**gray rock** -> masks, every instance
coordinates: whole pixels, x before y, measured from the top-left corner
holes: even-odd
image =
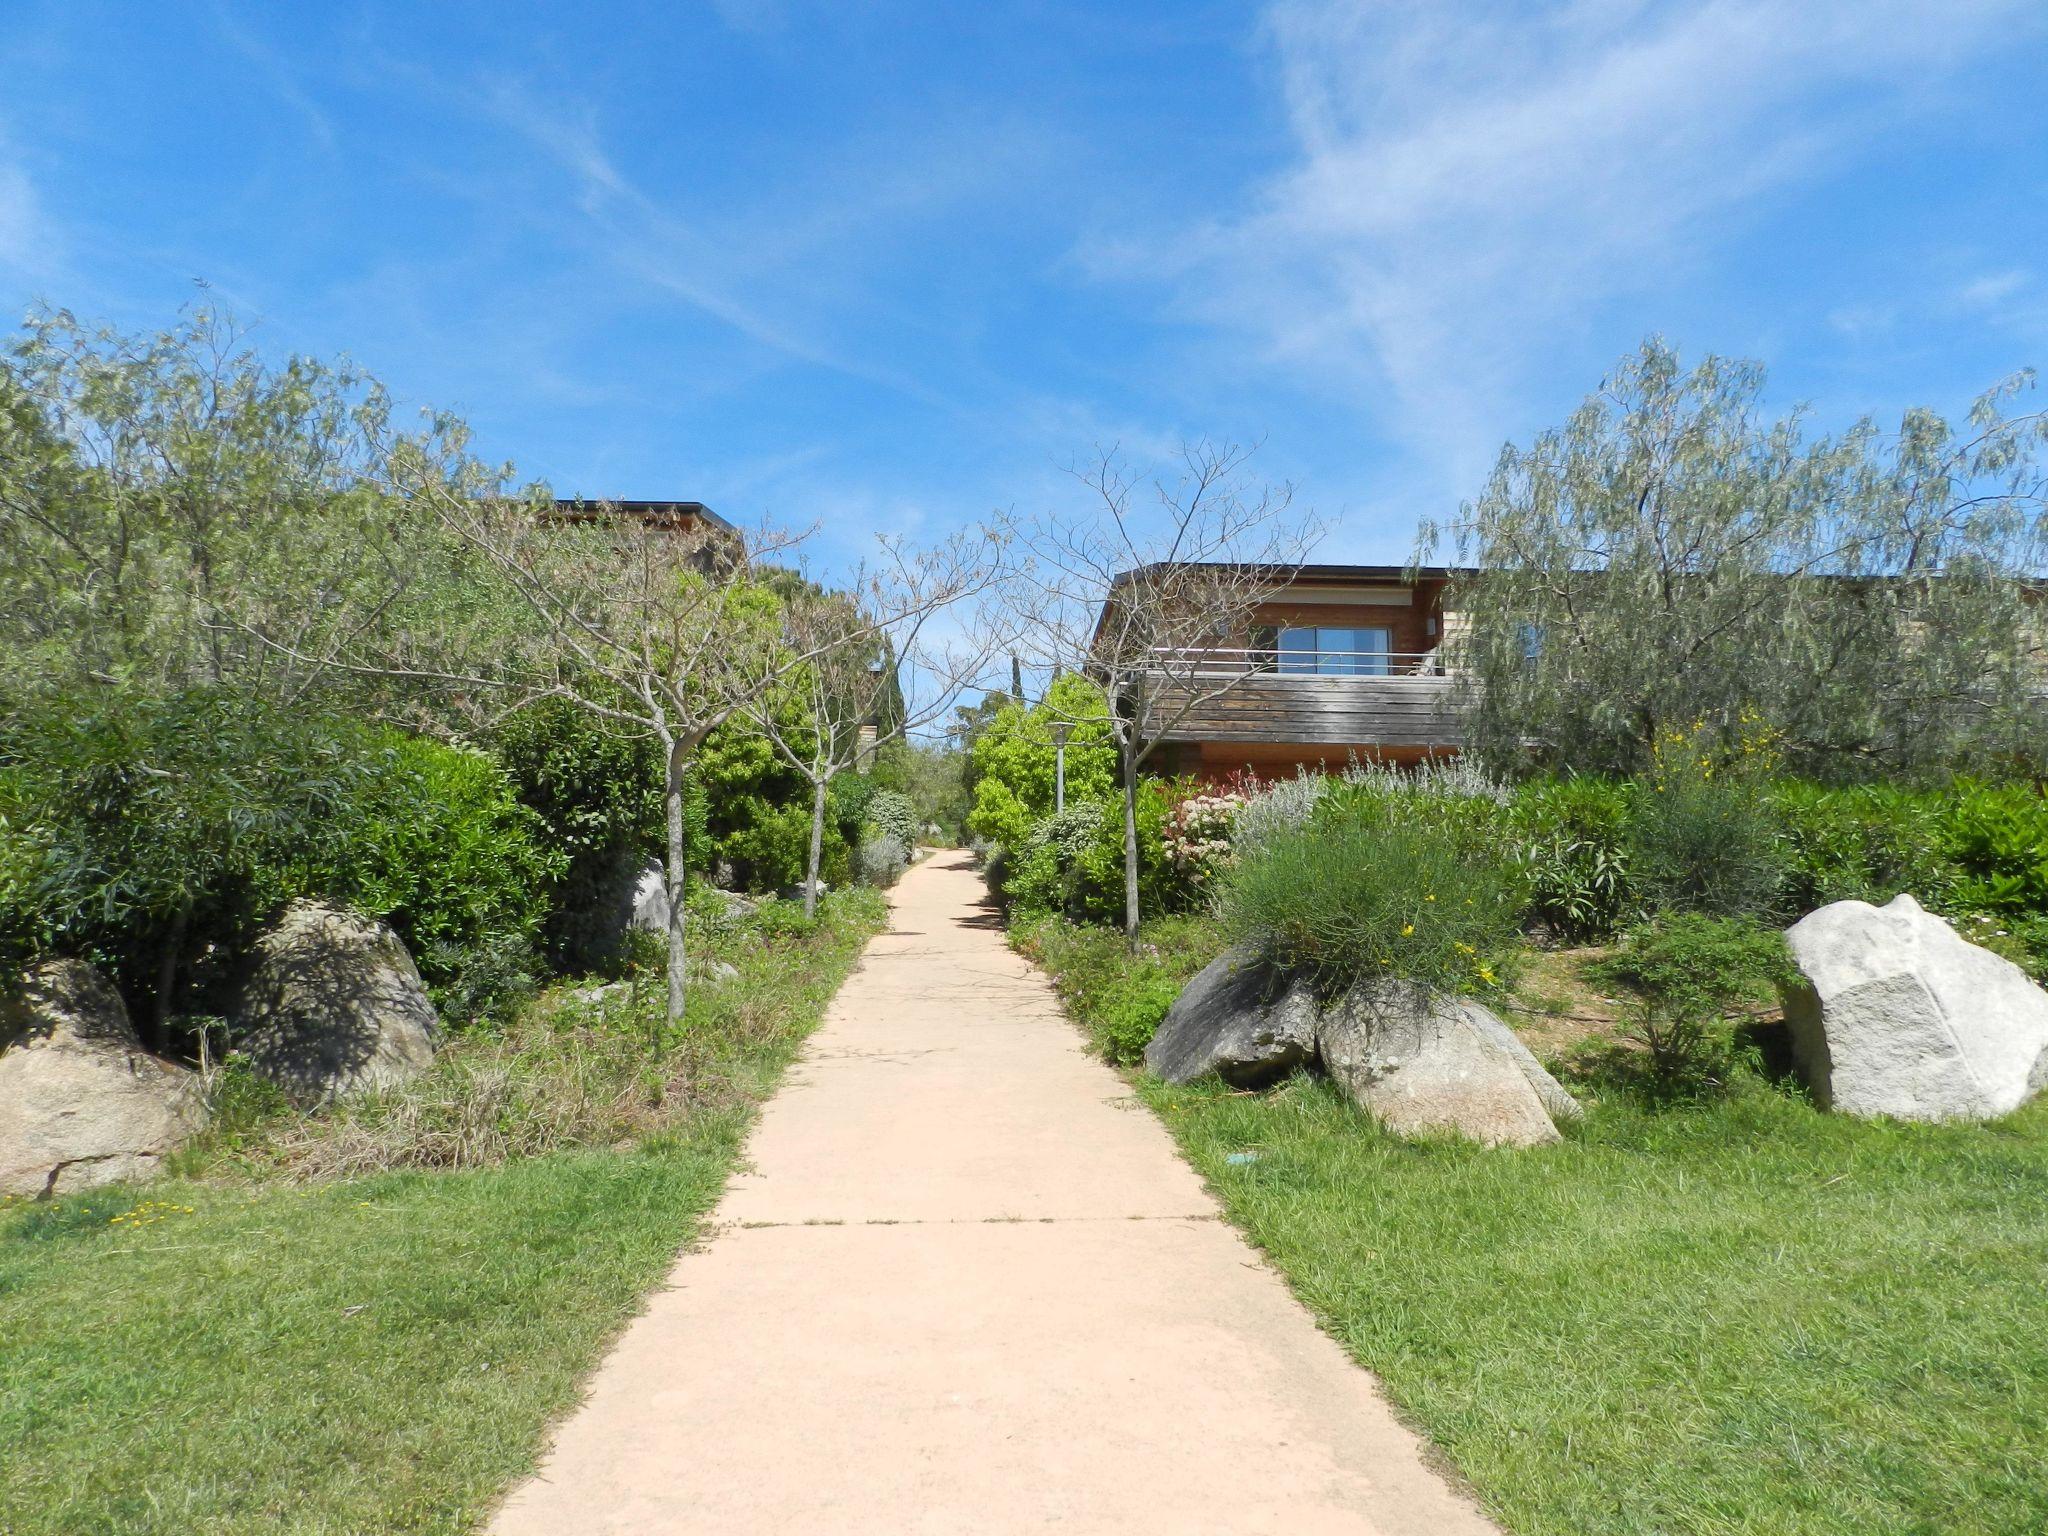
[[[1193,978],[1172,1005],[1147,1048],[1144,1059],[1147,1069],[1165,1081],[1182,1084],[1214,1071],[1235,1086],[1255,1088],[1312,1061],[1315,1054],[1316,1006],[1306,986],[1284,984],[1251,950],[1241,947],[1226,951]]]
[[[1342,1087],[1388,1129],[1399,1135],[1454,1133],[1487,1146],[1535,1146],[1561,1139],[1524,1067],[1498,1036],[1499,1021],[1475,1003],[1433,995],[1407,982],[1388,982],[1353,989],[1322,1013],[1316,1041],[1325,1068]]]
[[[649,864],[640,871],[632,887],[627,925],[630,930],[667,935],[670,913],[664,870],[658,865]],[[752,914],[758,905],[754,900],[740,893],[708,886],[711,896],[722,904],[726,920],[736,922]]]
[[[1536,1093],[1551,1120],[1579,1118],[1583,1113],[1583,1107],[1542,1065],[1515,1032],[1486,1007],[1468,999],[1462,1003],[1467,1021],[1513,1059]]]
[[[1911,896],[1902,894],[1881,909],[1860,901],[1836,902],[1807,915],[1787,931],[1788,944],[1805,983],[1788,989],[1786,1019],[1796,1066],[1822,1104],[1853,1115],[1922,1120],[1983,1119],[2009,1113],[2048,1085],[2048,996],[2015,965],[1962,939],[1947,923],[1925,912]]]
[[[711,959],[707,960],[691,960],[686,967],[689,981],[720,984],[738,980],[740,971],[728,962]]]
[[[664,871],[658,865],[648,865],[639,873],[633,889],[628,927],[631,931],[667,934],[671,915]]]
[[[739,892],[724,889],[714,888],[715,895],[723,904],[727,918],[736,921],[752,915],[758,908],[758,901]]]
[[[206,1117],[195,1073],[145,1052],[133,1031],[120,996],[94,968],[76,960],[54,960],[36,964],[0,1002],[0,1193],[41,1197],[64,1195],[110,1182],[149,1178],[160,1170],[162,1159],[202,1127]]]
[[[233,1021],[235,1042],[255,1071],[280,1085],[299,1102],[314,1102],[397,1086],[431,1066],[439,1041],[439,1021],[410,956],[389,926],[323,905],[303,902],[294,905],[258,943],[254,967],[240,994]]]

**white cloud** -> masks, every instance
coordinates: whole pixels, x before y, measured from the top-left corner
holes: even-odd
[[[653,190],[627,173],[606,149],[594,112],[564,110],[526,82],[500,77],[474,92],[458,91],[476,109],[534,146],[571,179],[586,241],[604,262],[653,289],[669,294],[782,358],[836,372],[952,413],[960,403],[911,372],[881,362],[851,335],[878,321],[877,295],[864,284],[863,261],[880,266],[891,248],[938,224],[967,202],[1000,194],[1007,175],[1036,162],[1041,152],[1031,130],[1004,122],[957,125],[953,133],[929,132],[917,142],[851,142],[838,146],[839,159],[737,205],[694,194],[694,188]]]
[[[1738,0],[1581,0],[1540,11],[1503,3],[1445,6],[1431,0],[1277,0],[1264,25],[1296,152],[1238,213],[1150,250],[1153,270],[1173,277],[1187,309],[1251,338],[1269,365],[1324,374],[1392,405],[1400,432],[1464,484],[1492,452],[1532,371],[1604,301],[1664,289],[1716,246],[1753,200],[1840,163],[1954,70],[2035,16],[2024,0]]]
[[[11,159],[5,141],[0,139],[0,268],[38,279],[48,276],[59,269],[63,252],[59,232],[45,210],[35,184],[25,168]]]
[[[1961,306],[1971,309],[1992,309],[2022,294],[2031,284],[2031,274],[2023,269],[2010,269],[1981,275],[1963,284],[1957,291],[1956,300]]]

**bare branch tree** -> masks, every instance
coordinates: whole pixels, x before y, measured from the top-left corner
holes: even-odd
[[[1084,672],[1100,684],[1106,701],[1101,717],[1118,747],[1124,819],[1125,929],[1135,944],[1138,921],[1137,787],[1141,771],[1160,741],[1183,722],[1241,685],[1249,668],[1223,662],[1219,652],[1247,650],[1259,608],[1292,582],[1320,529],[1292,506],[1292,487],[1255,484],[1246,471],[1254,449],[1226,444],[1184,444],[1171,477],[1145,477],[1129,467],[1114,447],[1069,471],[1089,493],[1082,508],[1032,518],[1018,529],[1027,556],[1006,584],[1006,608],[1021,644],[1042,667]]]
[[[683,1021],[688,982],[684,918],[687,849],[684,810],[690,764],[707,736],[741,710],[752,690],[779,685],[810,658],[783,642],[777,601],[760,572],[794,549],[803,537],[763,526],[744,535],[699,521],[668,523],[602,503],[567,515],[542,493],[506,494],[502,477],[469,459],[461,433],[437,423],[434,431],[392,443],[386,471],[393,510],[387,548],[360,553],[342,612],[258,636],[308,674],[331,670],[434,688],[477,718],[493,721],[545,699],[561,699],[617,726],[652,735],[662,748],[668,907],[667,1016],[672,1027]],[[414,581],[414,565],[463,567],[461,580]],[[365,569],[383,575],[386,584],[360,578]]]
[[[868,753],[945,715],[963,688],[978,680],[998,646],[993,633],[979,617],[945,635],[938,622],[989,588],[1000,570],[1005,541],[996,530],[978,528],[921,553],[887,540],[877,564],[858,571],[843,590],[827,590],[798,577],[783,599],[782,630],[786,654],[806,658],[792,670],[782,654],[755,657],[760,683],[748,692],[747,718],[813,790],[804,900],[806,916],[814,913],[820,877],[826,809],[831,782]]]

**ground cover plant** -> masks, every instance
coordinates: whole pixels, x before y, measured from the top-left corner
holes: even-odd
[[[139,1192],[113,1188],[0,1210],[0,1530],[31,1536],[76,1532],[459,1532],[473,1529],[506,1485],[533,1464],[546,1423],[573,1403],[579,1381],[715,1200],[757,1105],[882,919],[880,897],[855,890],[831,896],[814,925],[770,902],[756,918],[700,921],[699,950],[738,968],[736,980],[694,988],[684,1028],[668,1032],[660,975],[611,989],[559,988],[503,1029],[472,1031],[408,1087],[322,1118],[285,1113],[244,1080],[212,1133],[184,1159],[184,1175]]]

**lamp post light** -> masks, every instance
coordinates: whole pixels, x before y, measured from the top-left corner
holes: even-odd
[[[1072,729],[1072,722],[1056,718],[1048,724],[1055,747],[1056,769],[1055,800],[1055,814],[1061,814],[1064,810],[1064,769],[1066,744]]]

